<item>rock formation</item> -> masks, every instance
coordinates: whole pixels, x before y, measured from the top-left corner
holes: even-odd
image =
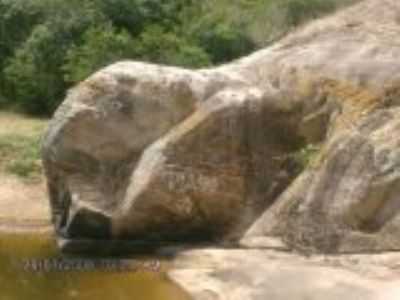
[[[210,69],[191,70],[134,62],[121,62],[101,70],[72,89],[54,116],[43,143],[43,160],[47,177],[54,226],[59,236],[66,240],[124,240],[154,243],[204,240],[237,242],[248,247],[263,247],[273,238],[301,251],[343,252],[400,250],[400,158],[398,133],[400,129],[400,2],[393,0],[367,0],[334,15],[314,22],[298,30],[272,46],[229,64]]]

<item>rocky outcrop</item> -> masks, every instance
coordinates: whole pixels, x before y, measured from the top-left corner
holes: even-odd
[[[278,199],[275,205],[268,210],[249,230],[242,241],[245,245],[247,240],[259,236],[271,235],[283,237],[287,244],[304,251],[342,252],[400,250],[400,241],[397,234],[400,230],[399,207],[399,176],[398,135],[400,108],[390,108],[375,111],[352,128],[336,134],[325,144],[318,155],[307,169]]]
[[[400,34],[400,4],[393,0],[366,0],[334,16],[313,22],[274,45],[235,62],[212,69],[190,70],[135,62],[121,62],[101,70],[70,91],[66,99],[55,114],[43,143],[43,159],[47,177],[54,225],[59,236],[67,240],[124,240],[154,243],[195,240],[237,242],[246,247],[264,247],[272,237],[292,248],[302,251],[344,252],[400,249],[400,229],[397,184],[400,172],[397,134],[400,97],[400,45],[396,39]]]
[[[295,119],[273,120],[276,113],[283,113],[263,102],[265,95],[261,90],[247,86],[244,81],[217,71],[200,71],[196,73],[174,68],[127,62],[115,65],[98,73],[73,90],[55,115],[44,143],[44,162],[47,174],[54,222],[60,236],[73,239],[99,239],[116,238],[153,242],[195,239],[207,240],[218,237],[236,235],[280,193],[297,174],[297,170],[289,168],[291,159],[285,158],[277,160],[264,159],[292,151],[301,145],[301,139],[287,139],[278,132],[285,129],[290,137],[295,129]],[[264,126],[275,128],[272,134],[258,130]],[[255,177],[265,178],[258,182]]]
[[[280,300],[297,300],[301,299],[314,300],[324,299],[329,300],[362,300],[398,300],[400,295],[400,288],[399,271],[396,267],[400,254],[391,253],[376,255],[322,256],[315,256],[308,258],[296,254],[256,249],[233,249],[229,250],[208,248],[185,251],[176,258],[169,275],[191,294],[195,300],[240,300],[244,299],[249,300],[269,299]]]

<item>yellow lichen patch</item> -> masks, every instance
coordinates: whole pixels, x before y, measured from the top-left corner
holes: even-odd
[[[323,88],[326,93],[330,96],[335,97],[338,102],[344,107],[351,107],[359,111],[369,111],[377,106],[382,100],[383,94],[368,88],[360,87],[350,83],[346,82],[328,79],[325,79],[323,83]]]
[[[379,108],[384,103],[385,95],[380,91],[376,91],[369,88],[361,87],[347,82],[328,79],[324,79],[322,85],[322,89],[327,98],[328,98],[336,102],[341,109],[340,113],[332,125],[335,130],[346,129],[352,128],[358,120],[367,115],[375,109]]]

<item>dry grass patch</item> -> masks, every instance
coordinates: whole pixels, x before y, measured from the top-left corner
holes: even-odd
[[[0,112],[0,174],[11,174],[16,175],[25,179],[38,179],[42,178],[42,169],[40,157],[40,145],[42,134],[47,124],[47,119],[37,119],[9,112]]]

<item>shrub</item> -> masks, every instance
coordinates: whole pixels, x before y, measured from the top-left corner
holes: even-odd
[[[203,49],[184,37],[178,37],[177,33],[165,31],[161,26],[155,25],[147,27],[137,39],[137,59],[157,63],[187,67],[201,67],[210,65],[211,63],[208,53]]]
[[[74,45],[68,49],[65,59],[65,63],[62,68],[64,72],[64,79],[68,82],[75,83],[84,79],[97,70],[107,65],[122,59],[131,58],[135,56],[135,45],[131,37],[127,31],[117,32],[115,28],[109,23],[108,24],[89,28],[83,35],[83,41],[81,45]]]
[[[198,29],[197,37],[200,45],[203,45],[204,49],[211,57],[214,64],[226,62],[242,56],[255,50],[256,46],[254,42],[247,36],[243,30],[234,25],[215,20],[209,24],[205,24]]]

